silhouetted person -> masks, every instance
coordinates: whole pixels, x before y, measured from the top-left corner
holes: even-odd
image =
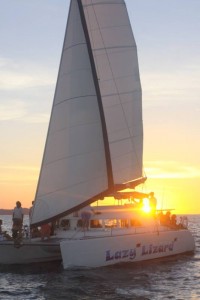
[[[23,221],[23,216],[24,216],[22,207],[21,206],[21,202],[19,201],[16,202],[16,207],[14,208],[13,215],[13,226],[12,231],[13,235],[12,233],[14,239],[18,237],[19,234],[21,234]]]

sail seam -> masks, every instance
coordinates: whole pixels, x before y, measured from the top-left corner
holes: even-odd
[[[71,188],[72,188],[79,185],[87,182],[91,182],[91,180],[84,180],[86,181],[82,180],[84,181],[80,181],[77,183],[72,185],[68,185],[67,187],[54,190],[51,192],[39,195],[38,194],[38,198],[42,198],[46,196],[48,196],[55,193],[55,192],[59,192],[63,190],[65,190]],[[105,177],[93,176],[91,177],[94,179],[98,179],[96,178],[100,179],[98,178],[103,178]]]
[[[125,28],[128,26],[126,25],[121,25],[123,24],[116,26],[117,25],[109,26],[111,25],[107,26],[101,26],[101,29],[104,29],[102,30],[106,29],[110,29],[117,28],[115,29],[120,28]],[[93,29],[90,31],[94,32],[99,30],[98,29]]]
[[[121,46],[117,46],[107,47],[108,50],[117,49],[133,49],[131,48],[135,49],[136,47],[136,45],[130,45],[124,46],[125,45]],[[83,46],[87,44],[83,42],[81,43],[77,43],[68,47],[66,47],[62,50],[66,51],[78,46],[83,45]],[[93,51],[96,51],[105,50],[105,48],[93,48]],[[96,30],[91,31],[93,32]]]
[[[58,105],[63,103],[69,101],[76,99],[77,99],[77,100],[81,98],[96,97],[96,95],[94,94],[89,94],[91,95],[87,95],[81,96],[73,97],[60,101],[57,103],[56,102],[54,106],[58,106]]]
[[[92,6],[96,6],[104,4],[102,5],[116,5],[114,6],[119,5],[125,5],[124,1],[120,1],[119,3],[113,2],[115,3],[111,2],[101,2],[95,3],[93,2],[89,4],[84,4],[84,6],[83,4],[84,8]]]
[[[88,152],[84,152],[81,154],[78,153],[74,155],[63,156],[62,158],[55,159],[54,161],[50,161],[47,163],[46,163],[45,167],[60,161],[63,160],[64,160],[75,157],[80,157],[86,154],[89,154],[96,153],[96,151],[86,151]]]
[[[114,144],[120,142],[128,140],[132,140],[131,139],[129,136],[128,138],[120,139],[119,139],[116,141],[110,141],[110,144]],[[140,136],[140,134],[136,135],[133,135],[130,137],[135,138],[136,138]],[[120,131],[115,131],[118,132]]]
[[[140,92],[140,89],[136,88],[138,89],[135,89],[134,91],[119,93],[122,95],[131,95],[131,94]],[[109,94],[105,94],[101,97],[106,98],[112,96],[118,96],[118,94],[116,93],[113,93]],[[106,81],[102,81],[104,82],[111,81],[109,80],[104,80]],[[132,100],[129,100],[129,102],[132,102]],[[137,101],[139,100],[135,100],[133,101]],[[125,103],[124,101],[123,103]]]
[[[86,125],[97,124],[99,123],[99,121],[97,118],[96,121],[89,121],[91,122],[87,121],[89,122],[80,123],[75,125],[71,125],[70,128],[76,128],[81,127]],[[63,127],[61,129],[57,130],[56,130],[49,135],[52,135],[56,133],[64,131],[67,127],[68,126]]]
[[[80,43],[77,43],[72,45],[68,47],[66,47],[62,50],[66,51],[77,46],[84,45],[85,47],[86,43],[84,42]]]
[[[96,151],[87,151],[89,152],[84,152],[81,156],[81,154],[70,155],[68,156],[64,156],[61,158],[57,159],[53,161],[51,161],[45,164],[45,167],[49,166],[60,161],[69,159],[75,157],[80,157],[84,154],[85,156],[85,154],[89,154],[96,153]],[[115,141],[110,141],[110,145],[111,143],[112,145],[119,142],[126,140],[132,140],[129,138],[124,138],[126,139],[122,139]],[[125,152],[121,155],[118,155],[118,157],[123,156],[125,154],[131,153],[131,151],[127,151],[129,152]],[[134,138],[138,137],[139,136],[141,135],[137,135],[135,136],[131,136]]]
[[[125,46],[117,46],[113,47],[115,46],[109,47],[107,47],[108,50],[117,49],[122,49],[123,50],[128,49],[128,50],[132,49],[136,49],[136,46],[134,45],[127,46],[129,45]],[[93,48],[94,53],[95,52],[105,50],[105,48]]]
[[[87,95],[81,96],[73,97],[60,101],[59,102],[54,104],[54,106],[58,106],[58,105],[63,103],[69,101],[76,99],[79,100],[77,99],[91,97],[96,97],[96,94],[89,94],[91,95]],[[137,93],[140,92],[140,89],[137,89],[134,91],[124,93],[120,93],[120,95],[128,95],[133,93]],[[111,94],[105,94],[101,96],[104,98],[112,96],[119,96],[119,94],[117,93],[113,93]],[[109,80],[101,81],[103,82],[107,82],[112,80],[110,79]],[[124,102],[122,103],[132,102],[132,100],[129,100],[131,101]],[[133,101],[138,101],[137,99]],[[112,104],[115,105],[117,104]]]

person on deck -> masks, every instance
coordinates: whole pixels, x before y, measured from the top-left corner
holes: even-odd
[[[151,192],[149,195],[149,202],[150,206],[154,212],[156,210],[157,202],[157,200],[154,195],[154,192]]]
[[[82,225],[82,229],[83,231],[87,230],[88,232],[89,228],[90,220],[92,213],[94,213],[94,210],[89,206],[87,206],[82,209],[84,210],[81,210]]]
[[[14,208],[13,215],[13,225],[12,232],[13,238],[17,238],[19,234],[20,235],[21,234],[23,222],[23,216],[24,216],[22,207],[21,206],[21,202],[19,201],[16,202],[16,207]]]

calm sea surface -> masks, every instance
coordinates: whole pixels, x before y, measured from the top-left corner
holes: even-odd
[[[103,300],[104,299],[139,299],[137,300],[148,299],[200,299],[200,215],[189,215],[189,226],[195,238],[196,246],[196,251],[194,255],[188,255],[142,263],[133,263],[112,267],[89,270],[63,270],[61,263],[48,263],[31,266],[0,266],[0,299],[17,299],[21,300],[34,299],[41,300],[46,299],[50,300],[65,299],[73,300],[78,299],[84,300],[91,299]],[[0,216],[3,220],[4,228],[11,228],[11,216]],[[26,219],[27,224],[29,219]]]

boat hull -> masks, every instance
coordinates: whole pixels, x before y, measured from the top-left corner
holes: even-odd
[[[143,261],[148,260],[175,255],[188,252],[192,252],[195,248],[194,239],[190,231],[186,229],[187,230],[178,230],[149,233],[131,234],[97,238],[87,238],[75,240],[66,240],[61,242],[61,251],[64,269],[76,267],[99,267],[113,265],[118,263]]]
[[[51,241],[45,242],[26,240],[25,239],[22,243],[18,244],[16,244],[12,241],[4,241],[0,242],[0,264],[8,265],[17,264],[27,264],[43,262],[57,261],[61,260],[60,243]]]

